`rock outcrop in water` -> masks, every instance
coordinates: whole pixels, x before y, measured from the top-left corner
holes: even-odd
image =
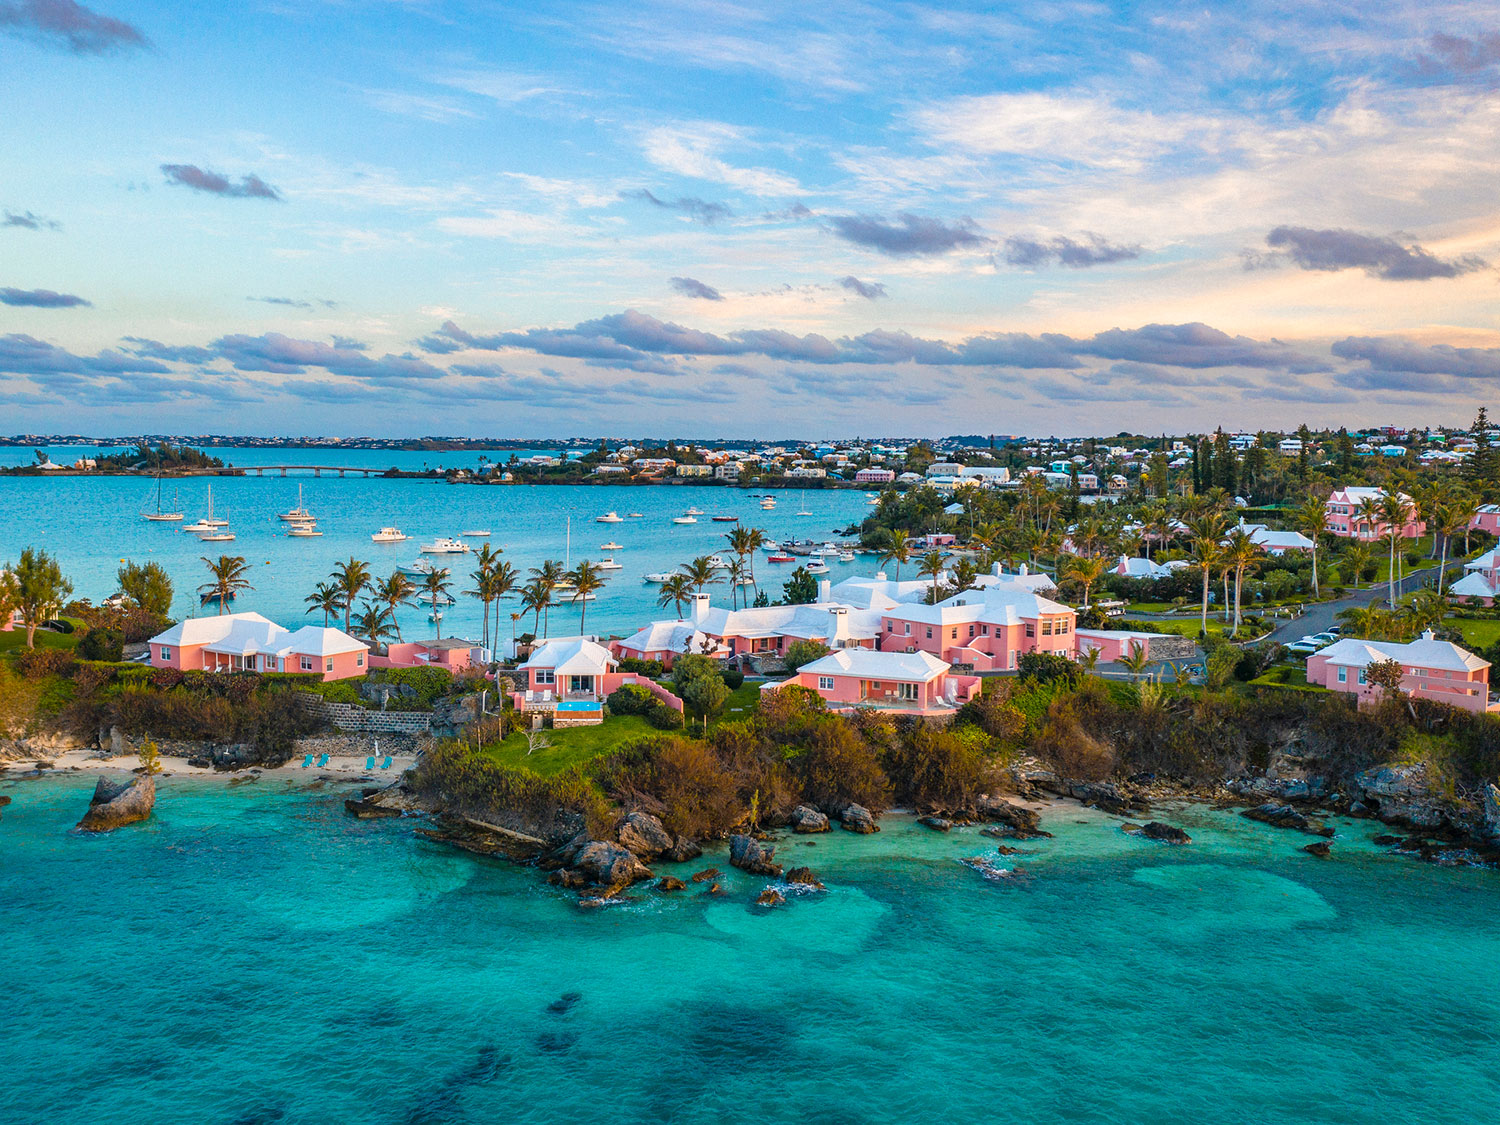
[[[858,834],[868,834],[880,831],[876,823],[873,815],[863,806],[856,804],[852,804],[845,808],[840,815],[840,823],[843,830]]]
[[[99,779],[88,810],[76,827],[81,830],[102,832],[149,818],[153,809],[156,789],[154,777],[149,774],[141,774],[126,782],[113,782],[103,776]]]
[[[1192,842],[1190,836],[1180,828],[1157,821],[1150,821],[1140,828],[1140,834],[1144,837],[1173,845],[1186,845]]]
[[[574,859],[571,869],[593,885],[604,888],[609,895],[640,881],[653,878],[653,873],[633,853],[617,844],[601,841],[592,841],[579,850]]]
[[[774,846],[765,845],[749,836],[737,834],[730,837],[730,861],[732,865],[752,874],[776,877],[782,875],[782,867],[772,862],[775,850]]]
[[[618,843],[645,862],[649,862],[670,851],[674,845],[674,839],[656,816],[634,810],[626,815],[615,825],[615,836]]]
[[[1247,818],[1276,827],[1291,829],[1314,835],[1329,837],[1335,835],[1333,829],[1287,805],[1268,803],[1245,810],[1240,814]]]
[[[985,835],[1022,839],[1047,837],[1051,835],[1040,828],[1040,815],[1035,811],[1016,804],[997,796],[982,796],[977,800],[974,811],[975,818],[989,823],[993,827],[983,830]]]
[[[1362,803],[1374,810],[1382,821],[1408,824],[1420,828],[1439,828],[1451,822],[1453,809],[1450,803],[1431,788],[1425,763],[1377,766],[1354,775],[1349,784],[1350,793]]]
[[[821,812],[807,805],[798,805],[790,815],[790,826],[795,833],[802,834],[815,834],[829,831],[830,825],[829,818]]]

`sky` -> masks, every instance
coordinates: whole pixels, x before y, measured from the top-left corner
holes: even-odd
[[[0,0],[0,432],[535,436],[800,436],[1117,433],[1337,425],[1466,424],[1500,378],[1500,8],[1478,3],[992,3],[446,2],[439,0],[248,0],[233,4]]]

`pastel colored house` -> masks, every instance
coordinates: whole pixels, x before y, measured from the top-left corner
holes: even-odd
[[[1466,602],[1473,598],[1485,605],[1493,605],[1500,588],[1500,548],[1495,548],[1464,564],[1465,576],[1448,587],[1447,596],[1452,600]]]
[[[996,585],[955,595],[935,605],[908,604],[891,607],[881,613],[879,649],[884,652],[926,652],[948,663],[972,664],[976,671],[1015,670],[1023,653],[1038,651],[1074,656],[1076,649],[1076,612],[1071,608],[1016,585]]]
[[[367,671],[368,645],[338,629],[308,625],[291,632],[253,611],[206,617],[184,619],[148,641],[150,665],[187,671],[234,672],[240,671],[310,673],[328,681],[362,675]]]
[[[790,679],[764,685],[761,692],[774,691],[790,686],[800,686],[816,692],[835,710],[870,709],[885,712],[925,715],[947,715],[979,693],[980,678],[976,676],[952,674],[949,664],[925,652],[881,652],[859,649],[848,649],[831,653],[802,667]]]
[[[370,662],[373,667],[440,667],[457,674],[486,662],[485,650],[462,638],[449,637],[387,645],[386,654],[372,654]]]
[[[876,467],[867,467],[859,470],[855,473],[854,479],[855,483],[871,483],[880,484],[893,483],[896,478],[895,472],[889,469]]]
[[[603,721],[603,705],[610,694],[628,683],[643,687],[664,704],[679,712],[683,711],[683,703],[676,695],[644,676],[618,672],[618,661],[607,648],[582,636],[550,639],[538,646],[517,670],[526,675],[526,687],[511,695],[517,711],[550,714],[557,726],[594,724]]]
[[[1145,557],[1122,555],[1109,573],[1124,577],[1152,581],[1167,577],[1172,574],[1172,568]]]
[[[1470,521],[1468,526],[1470,531],[1484,531],[1500,537],[1500,505],[1494,504],[1487,504],[1479,507]]]
[[[1272,556],[1282,556],[1289,552],[1311,552],[1314,547],[1313,541],[1303,533],[1293,530],[1274,530],[1263,524],[1246,522],[1241,520],[1238,526],[1250,539],[1254,543]]]
[[[707,594],[695,595],[688,618],[650,623],[631,636],[611,643],[610,651],[617,657],[658,660],[669,666],[676,657],[686,653],[701,654],[727,660],[743,656],[781,656],[797,640],[819,641],[830,648],[873,647],[879,614],[852,609],[847,605],[825,601],[804,605],[782,605],[736,609],[713,607]],[[828,590],[824,585],[819,592],[826,597]]]
[[[1402,690],[1408,694],[1476,712],[1500,710],[1500,702],[1491,703],[1488,683],[1489,663],[1452,642],[1436,640],[1431,630],[1409,644],[1345,638],[1307,658],[1307,683],[1358,696],[1361,705],[1382,689],[1368,682],[1366,670],[1371,663],[1393,660],[1402,667]]]
[[[1325,503],[1329,532],[1339,537],[1372,540],[1385,539],[1388,533],[1388,525],[1359,518],[1358,512],[1362,502],[1370,498],[1379,503],[1386,494],[1384,489],[1358,486],[1335,490]],[[1425,533],[1426,523],[1416,517],[1416,508],[1410,496],[1402,493],[1401,497],[1412,514],[1399,533],[1404,538],[1418,538]]]

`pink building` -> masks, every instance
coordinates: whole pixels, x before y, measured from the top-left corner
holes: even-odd
[[[1363,519],[1358,514],[1361,503],[1370,498],[1379,503],[1386,494],[1383,489],[1358,486],[1335,490],[1325,503],[1329,531],[1338,537],[1377,540],[1387,538],[1389,527],[1385,524]],[[1401,498],[1408,507],[1410,518],[1402,527],[1400,535],[1405,538],[1418,538],[1426,532],[1425,522],[1417,518],[1415,505],[1410,496],[1402,493]]]
[[[1469,531],[1485,531],[1492,535],[1500,536],[1500,505],[1488,504],[1479,507],[1469,523]]]
[[[896,475],[894,471],[890,469],[873,467],[866,467],[857,471],[854,477],[855,483],[891,483],[895,481]]]
[[[1356,695],[1362,705],[1381,689],[1367,682],[1366,668],[1373,663],[1391,660],[1401,665],[1403,692],[1471,711],[1500,711],[1500,702],[1490,703],[1488,676],[1489,663],[1451,642],[1436,640],[1430,630],[1417,640],[1406,644],[1345,638],[1307,658],[1307,683]]]
[[[388,645],[385,655],[371,654],[370,661],[372,667],[417,667],[428,666],[444,668],[456,674],[467,670],[482,660],[483,651],[466,639],[450,637]]]
[[[644,676],[618,672],[618,662],[608,649],[584,637],[550,639],[539,645],[518,669],[526,674],[526,688],[511,695],[517,711],[552,713],[555,725],[579,725],[602,722],[603,705],[610,694],[628,683],[643,687],[672,709],[682,713],[684,705],[676,695]]]
[[[283,672],[315,674],[327,681],[362,675],[367,671],[368,645],[337,629],[307,625],[292,632],[251,611],[210,617],[188,618],[148,641],[150,664],[155,667],[222,672]]]
[[[1076,613],[1072,608],[1017,586],[1006,584],[968,591],[934,605],[904,603],[882,610],[878,648],[886,653],[926,652],[944,662],[970,664],[978,671],[1015,670],[1021,654],[1034,651],[1053,652],[1070,657],[1076,654]]]
[[[928,715],[949,715],[980,692],[980,677],[951,674],[949,665],[926,652],[880,652],[857,649],[836,651],[799,669],[789,680],[763,685],[762,692],[773,691],[789,686],[802,686],[818,693],[835,710],[869,709],[882,712]]]
[[[745,655],[782,656],[790,645],[800,640],[815,640],[832,648],[873,647],[878,627],[879,614],[828,600],[827,582],[820,586],[820,602],[804,605],[779,605],[735,610],[712,606],[706,593],[694,597],[688,618],[651,623],[630,637],[610,643],[613,656],[661,661],[669,667],[676,657],[687,653],[708,655],[726,660]]]

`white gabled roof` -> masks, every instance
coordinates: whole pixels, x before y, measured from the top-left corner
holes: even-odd
[[[1461,579],[1453,583],[1446,589],[1449,596],[1466,597],[1495,598],[1498,594],[1483,574],[1476,571],[1470,571]]]
[[[534,650],[528,660],[518,667],[526,669],[535,667],[553,669],[557,675],[598,675],[607,672],[609,667],[617,663],[606,648],[584,637],[549,639],[538,648]]]
[[[307,625],[278,640],[278,654],[292,653],[327,656],[367,650],[368,646],[363,642],[337,628]]]
[[[1436,640],[1429,631],[1416,641],[1404,643],[1345,638],[1313,655],[1335,665],[1364,667],[1375,661],[1392,660],[1407,666],[1469,672],[1487,668],[1489,664],[1476,655],[1451,642]]]
[[[269,631],[281,628],[268,619],[253,611],[206,617],[186,618],[151,639],[148,643],[175,647],[204,645],[224,640],[237,632],[243,637],[260,627],[261,635],[269,635]]]
[[[851,675],[866,679],[881,680],[896,680],[927,683],[947,672],[951,666],[927,652],[883,652],[870,649],[846,649],[831,653],[798,669],[799,674],[834,675]]]
[[[283,657],[290,654],[328,656],[342,653],[367,651],[368,645],[339,629],[309,625],[292,632],[253,611],[215,616],[184,619],[150,640],[150,644],[169,647],[200,646],[214,652],[241,655],[263,654]]]
[[[1128,556],[1122,555],[1112,572],[1126,577],[1152,579],[1163,577],[1171,573],[1170,569],[1148,558],[1137,556]]]
[[[1464,564],[1464,569],[1468,571],[1485,570],[1493,570],[1500,566],[1500,547],[1496,547],[1482,555]]]

